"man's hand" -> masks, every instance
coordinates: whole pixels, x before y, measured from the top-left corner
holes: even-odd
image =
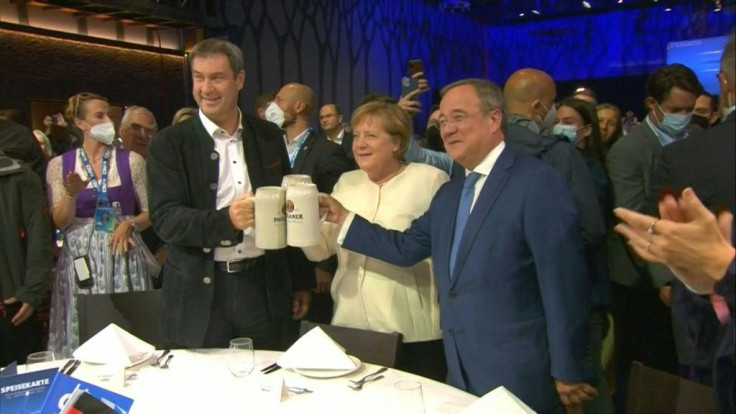
[[[255,212],[253,194],[249,192],[238,197],[229,207],[229,216],[234,227],[239,230],[245,230],[246,228],[253,227],[255,220]]]
[[[660,299],[666,306],[671,307],[672,305],[672,297],[671,286],[663,286],[659,288],[659,297]]]
[[[570,383],[554,379],[556,390],[563,404],[566,407],[570,408],[581,405],[594,399],[598,394],[595,388],[586,383]]]
[[[293,313],[292,317],[295,321],[301,319],[307,314],[311,300],[311,292],[307,290],[299,291],[293,293],[293,300],[292,309]]]
[[[319,199],[320,215],[325,217],[326,221],[340,225],[343,224],[349,213],[339,202],[330,196],[325,194],[319,194]]]
[[[27,303],[23,303],[18,311],[11,320],[11,322],[14,326],[18,326],[24,322],[32,315],[34,311],[34,307]],[[17,303],[18,301],[15,297],[11,297],[2,302],[6,305],[11,305]]]
[[[332,275],[328,272],[318,267],[315,267],[316,288],[314,289],[316,293],[329,294],[331,289]]]

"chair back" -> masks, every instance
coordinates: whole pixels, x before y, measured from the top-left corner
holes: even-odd
[[[315,323],[308,321],[302,321],[300,328],[300,337],[315,327],[319,327],[336,342],[344,348],[347,354],[354,356],[365,362],[392,368],[395,367],[403,338],[403,335],[399,333],[388,333],[331,325]]]
[[[691,413],[708,414],[716,412],[715,401],[715,395],[713,389],[698,383],[661,371],[648,367],[639,362],[634,361],[632,365],[629,383],[626,413],[631,414],[687,414]]]
[[[79,328],[80,344],[84,342],[112,323],[141,339],[155,346],[161,345],[161,336],[159,332],[158,320],[160,296],[160,290],[152,290],[148,291],[106,294],[77,295],[77,309],[79,317]]]

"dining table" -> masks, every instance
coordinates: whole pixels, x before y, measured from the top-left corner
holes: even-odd
[[[413,406],[417,413],[461,413],[478,398],[473,395],[443,383],[395,369],[386,369],[381,379],[365,384],[359,391],[349,387],[351,382],[382,368],[377,365],[360,362],[357,369],[344,375],[322,378],[285,368],[263,374],[262,370],[274,364],[283,352],[256,349],[254,368],[249,375],[238,377],[230,374],[227,349],[199,349],[195,350],[173,350],[167,368],[153,365],[164,351],[156,351],[148,359],[124,370],[124,375],[117,375],[111,381],[110,366],[83,363],[72,373],[73,377],[105,388],[133,399],[131,413],[338,413],[396,413],[407,414],[407,395],[396,386],[400,381],[414,381],[421,384],[423,407]],[[69,360],[58,360],[51,363],[61,367]],[[280,394],[276,391],[282,385],[291,390]]]

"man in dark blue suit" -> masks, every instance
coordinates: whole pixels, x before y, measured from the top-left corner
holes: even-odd
[[[562,404],[577,407],[597,394],[586,382],[592,379],[592,367],[586,353],[590,288],[576,209],[565,179],[559,171],[536,159],[518,154],[506,148],[504,141],[505,104],[501,90],[488,81],[471,79],[454,83],[444,88],[440,111],[441,134],[448,154],[466,169],[466,174],[455,178],[439,190],[426,214],[413,222],[406,232],[388,231],[347,211],[336,201],[326,197],[321,199],[321,205],[329,211],[328,220],[344,224],[338,241],[346,248],[401,266],[409,266],[431,255],[440,297],[441,321],[450,384],[479,396],[503,385],[537,412],[561,412]]]

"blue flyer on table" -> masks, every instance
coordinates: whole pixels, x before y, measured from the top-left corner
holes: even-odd
[[[99,400],[119,414],[128,414],[133,403],[132,399],[92,384],[59,373],[54,380],[52,385],[48,393],[41,412],[43,414],[59,414],[65,406],[77,387]],[[6,414],[3,410],[2,414]]]
[[[16,375],[0,377],[0,413],[5,414],[29,414],[40,413],[44,403],[45,398],[58,371],[57,367],[50,369]]]

